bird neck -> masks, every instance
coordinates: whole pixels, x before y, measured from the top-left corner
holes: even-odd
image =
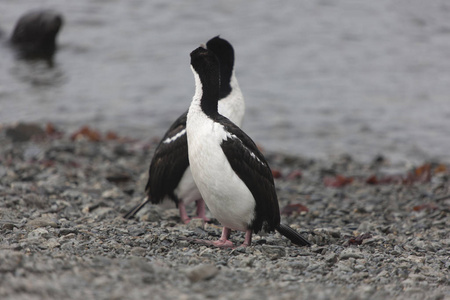
[[[221,72],[220,93],[220,97],[221,99],[227,97],[232,92],[232,88],[231,84],[232,78],[234,75],[234,69],[232,68],[221,67]]]
[[[210,117],[214,117],[218,115],[218,104],[220,92],[220,80],[214,76],[207,76],[205,75],[200,77],[198,73],[194,72],[195,84],[196,88],[195,93],[193,100],[194,103],[201,108],[201,109],[206,115]]]

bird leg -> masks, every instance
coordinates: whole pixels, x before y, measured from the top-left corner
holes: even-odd
[[[188,224],[190,221],[190,219],[186,211],[186,207],[183,200],[179,200],[178,205],[179,212],[180,216],[181,219],[184,224]]]
[[[247,247],[251,245],[252,237],[252,233],[253,233],[252,229],[247,229],[245,234],[245,238],[244,243],[240,246],[243,247]]]
[[[233,247],[233,244],[229,239],[231,231],[231,229],[226,227],[223,227],[221,238],[219,240],[212,243],[215,246],[223,248],[229,248]]]
[[[210,219],[206,217],[206,211],[205,202],[202,200],[204,199],[199,199],[195,201],[196,203],[196,209],[197,217],[202,219],[206,222],[209,222],[210,220]]]

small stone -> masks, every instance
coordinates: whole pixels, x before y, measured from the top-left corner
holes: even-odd
[[[12,229],[17,228],[17,225],[12,223],[4,223],[2,226],[3,229],[8,230],[14,230]]]
[[[371,244],[384,241],[384,238],[380,236],[374,236],[374,237],[367,239],[363,239],[361,244],[364,245]]]
[[[76,234],[74,233],[70,233],[63,235],[58,239],[63,242],[73,239],[77,238],[76,237]]]
[[[329,234],[334,238],[340,238],[341,236],[341,234],[339,230],[335,229],[328,229]]]
[[[130,250],[130,254],[134,256],[145,256],[147,252],[147,249],[140,247],[135,247]]]
[[[353,258],[357,259],[364,258],[364,256],[362,253],[358,252],[357,252],[351,248],[345,248],[341,253],[339,257],[341,260],[350,259],[348,258]]]
[[[334,253],[330,253],[325,256],[325,261],[331,264],[332,264],[336,263],[338,259],[336,254]]]
[[[365,221],[361,223],[357,229],[358,232],[369,232],[373,230],[375,226],[373,226],[375,225],[369,222]]]
[[[74,234],[78,233],[78,230],[74,228],[61,228],[59,232],[59,235],[62,236],[67,235],[71,233],[75,233]]]
[[[205,224],[204,220],[200,218],[192,218],[188,224],[187,223],[187,228],[193,230],[197,228],[204,228],[204,224]]]
[[[410,279],[406,279],[402,281],[402,285],[405,287],[410,287],[415,286],[415,284],[414,280]]]
[[[48,240],[45,244],[46,247],[52,249],[60,246],[61,244],[54,238],[52,238]]]
[[[68,189],[64,191],[61,196],[65,198],[74,199],[82,198],[83,194],[81,191],[77,190]]]
[[[206,265],[202,265],[194,267],[186,271],[186,275],[189,279],[192,282],[196,282],[213,278],[215,276],[216,276],[219,271],[217,267],[213,265],[208,264]]]
[[[58,226],[57,223],[53,220],[49,218],[45,217],[38,217],[38,218],[28,221],[27,224],[30,227],[45,227],[49,226],[52,227],[56,227]]]
[[[412,243],[416,249],[425,249],[426,245],[426,243],[422,240],[417,240],[417,239],[412,242]]]
[[[274,246],[268,245],[262,245],[261,249],[262,253],[269,257],[271,260],[275,260],[285,256],[286,254],[285,248],[283,247]]]
[[[192,244],[187,240],[181,240],[178,242],[179,246],[184,247],[188,247]]]
[[[390,274],[385,270],[383,270],[375,277],[377,278],[381,278],[386,277]]]
[[[118,188],[114,188],[114,189],[107,190],[102,193],[102,198],[110,199],[119,198],[123,196],[123,193]]]
[[[342,262],[339,262],[335,265],[336,267],[334,271],[336,271],[336,274],[343,273],[352,273],[353,271],[353,269],[352,269],[348,266]]]
[[[288,275],[286,275],[282,277],[281,280],[284,281],[296,281],[300,280],[300,277],[296,276]]]
[[[38,228],[30,232],[27,236],[28,239],[33,239],[42,238],[40,237],[44,238],[48,237],[49,233],[45,228]]]
[[[358,264],[354,266],[354,270],[358,272],[363,272],[361,271],[365,270],[366,267],[365,266],[361,264]]]
[[[252,257],[247,257],[243,259],[242,259],[241,263],[241,267],[253,267],[253,264],[256,259],[254,256],[250,256]]]
[[[321,264],[317,263],[313,263],[309,265],[306,269],[307,272],[310,272],[315,271],[315,270],[320,268],[321,266]]]
[[[102,217],[106,215],[112,211],[114,210],[110,207],[99,207],[99,208],[92,211],[92,212],[94,215]]]
[[[34,144],[32,144],[25,149],[23,155],[24,159],[28,161],[34,159],[42,159],[44,155],[43,149],[40,147]]]

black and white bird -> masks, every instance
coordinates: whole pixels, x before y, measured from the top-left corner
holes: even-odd
[[[218,101],[220,97],[220,65],[214,53],[200,46],[191,53],[191,67],[194,75],[196,88],[195,93],[187,115],[186,130],[187,134],[189,159],[192,176],[206,204],[213,215],[223,226],[222,237],[211,244],[221,247],[232,247],[233,245],[229,238],[231,230],[245,231],[245,240],[243,246],[250,246],[253,232],[257,233],[262,229],[269,232],[276,230],[296,244],[302,246],[311,244],[294,230],[288,226],[280,223],[280,217],[279,206],[272,173],[270,168],[264,157],[250,137],[231,121],[218,112]]]
[[[207,221],[205,214],[205,205],[191,175],[188,158],[188,149],[186,134],[186,121],[187,111],[171,125],[157,147],[151,162],[149,170],[149,178],[145,189],[147,197],[139,204],[131,209],[124,217],[129,218],[133,217],[143,206],[149,202],[156,204],[161,203],[164,199],[169,198],[175,202],[179,209],[180,217],[184,223],[188,223],[190,219],[186,211],[186,204],[196,201],[197,211],[197,216]],[[211,39],[207,42],[206,47],[216,55],[221,65],[221,77],[223,81],[220,91],[219,111],[240,126],[242,124],[245,108],[244,99],[234,72],[234,50],[231,44],[218,36]]]

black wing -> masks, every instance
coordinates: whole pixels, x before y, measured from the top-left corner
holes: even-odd
[[[272,173],[270,168],[264,157],[250,137],[224,116],[220,116],[216,119],[222,123],[231,136],[222,142],[221,147],[229,162],[232,168],[249,189],[255,199],[256,203],[255,216],[250,227],[256,234],[263,226],[266,231],[273,231],[280,223],[280,215],[278,202]]]
[[[175,203],[178,203],[178,199],[174,193],[174,190],[178,185],[184,173],[189,165],[187,144],[186,127],[187,112],[185,112],[170,127],[160,142],[156,149],[149,168],[149,178],[145,190],[152,203],[156,204],[162,202],[165,196],[169,196]]]

